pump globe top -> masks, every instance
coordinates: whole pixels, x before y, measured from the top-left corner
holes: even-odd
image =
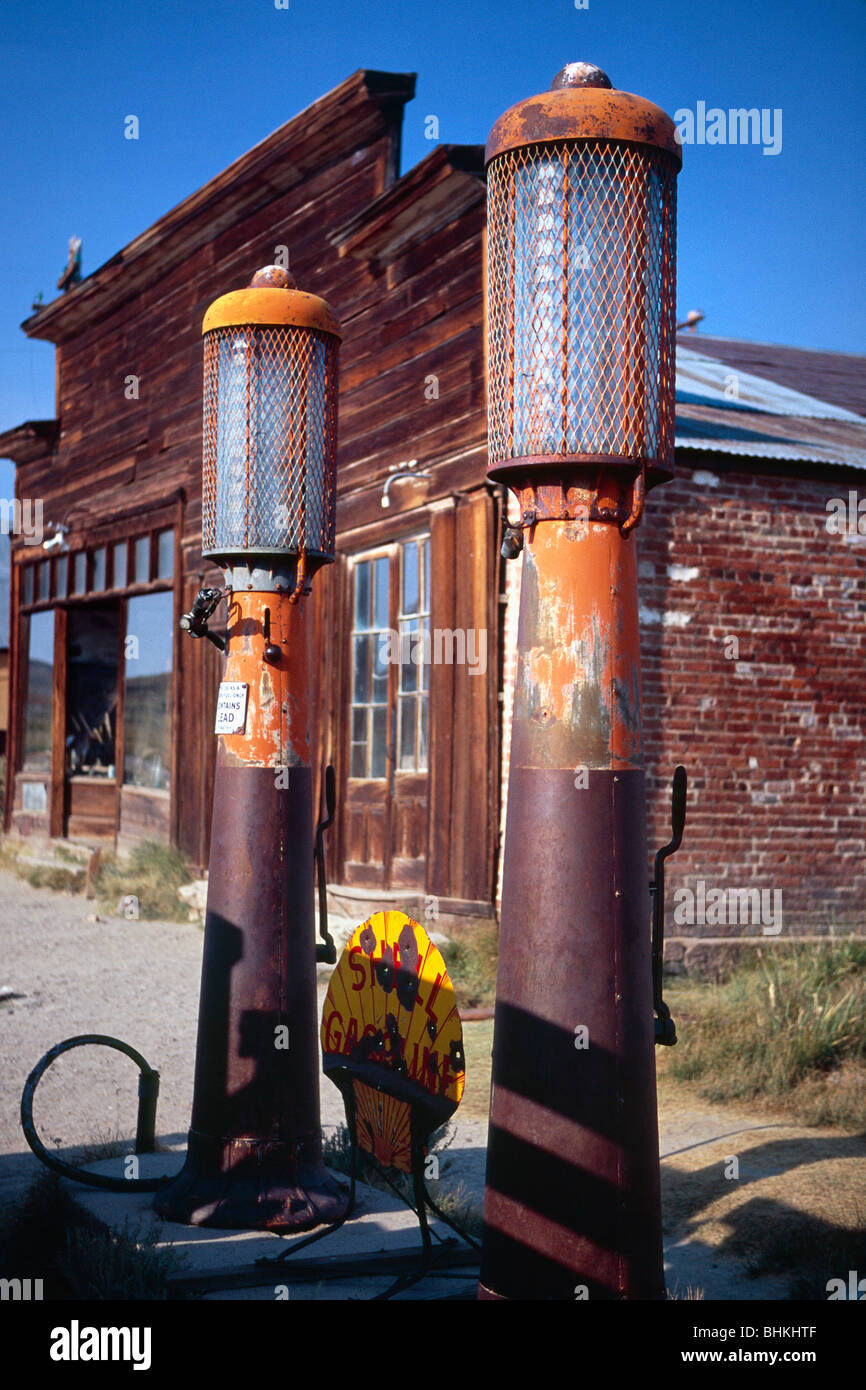
[[[682,149],[673,120],[660,108],[644,98],[614,89],[607,74],[593,64],[579,62],[566,65],[555,77],[549,90],[518,102],[501,115],[492,128],[486,145],[485,158],[486,164],[505,152],[525,146],[567,141],[621,141],[655,146],[666,151],[682,164]]]
[[[282,266],[267,266],[256,272],[248,288],[229,292],[213,302],[205,314],[202,326],[202,335],[221,328],[247,326],[295,327],[317,330],[342,340],[342,326],[328,303],[319,296],[297,289],[293,277]]]

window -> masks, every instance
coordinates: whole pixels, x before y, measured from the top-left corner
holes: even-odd
[[[353,606],[349,776],[371,780],[386,779],[390,730],[398,772],[427,772],[427,734],[430,644],[430,536],[422,534],[381,553],[358,557],[353,564]],[[398,665],[397,679],[389,683],[389,661]],[[397,615],[397,632],[391,632],[391,612]]]
[[[52,700],[54,657],[54,611],[33,613],[29,620],[29,631],[24,726],[23,771],[50,774],[52,741]]]
[[[130,598],[127,603],[124,720],[124,782],[129,785],[167,791],[170,787],[171,710],[171,681],[174,621],[174,595],[171,591]]]
[[[158,533],[157,540],[157,579],[172,579],[174,571],[174,530],[165,530]]]
[[[107,586],[107,551],[105,546],[95,549],[93,553],[92,590],[97,591],[103,591]]]
[[[126,587],[127,577],[127,541],[113,544],[112,553],[113,589]]]
[[[387,774],[388,644],[391,557],[386,554],[357,561],[354,567],[354,598],[353,607],[350,777],[383,780]]]
[[[55,596],[59,599],[64,599],[67,595],[68,571],[68,556],[63,555],[55,558],[54,562],[55,572]]]
[[[29,605],[33,603],[34,591],[34,565],[28,565],[24,568],[23,577],[23,604]]]
[[[89,605],[70,608],[67,632],[66,757],[66,775],[111,778],[115,777],[115,743],[118,688],[119,634],[120,617],[119,605],[117,601],[109,605]]]
[[[41,602],[50,599],[50,560],[45,560],[38,565],[38,600]]]
[[[87,582],[87,559],[86,552],[80,551],[75,554],[72,558],[73,572],[73,581],[72,590],[73,594],[82,594],[86,592]]]
[[[401,593],[399,618],[400,656],[398,703],[398,738],[397,767],[399,771],[419,772],[427,770],[427,724],[430,646],[429,566],[429,537],[423,537],[404,543],[401,547]]]
[[[133,579],[135,583],[144,583],[149,581],[150,575],[150,536],[143,536],[134,541],[134,572]]]

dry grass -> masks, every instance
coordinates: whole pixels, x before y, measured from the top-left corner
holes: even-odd
[[[703,984],[674,979],[667,986],[668,1001],[677,1020],[680,1041],[671,1054],[669,1072],[676,1079],[696,1082],[699,1095],[713,1101],[755,1101],[780,1106],[803,1123],[866,1127],[866,940],[829,945],[794,947],[782,957],[759,950],[741,963],[722,984]]]
[[[55,1174],[44,1173],[35,1180],[22,1202],[4,1213],[0,1239],[0,1272],[5,1277],[43,1278],[45,1300],[98,1300],[102,1301],[161,1300],[167,1298],[167,1276],[182,1266],[186,1257],[156,1248],[158,1229],[142,1237],[137,1229],[116,1233],[80,1219]]]
[[[466,1085],[460,1108],[461,1115],[483,1120],[487,1119],[489,1111],[492,1063],[493,1020],[464,1023],[463,1029],[466,1064]]]
[[[150,920],[188,921],[188,907],[177,898],[177,888],[193,881],[193,876],[178,849],[160,842],[144,841],[123,856],[103,852],[91,885],[98,907],[107,915],[116,915],[120,901],[127,897],[138,899],[138,917]],[[52,843],[51,853],[56,863],[31,865],[19,856],[19,850],[8,841],[0,841],[0,867],[11,872],[34,887],[79,894],[84,890],[86,881],[85,867],[74,852]]]
[[[178,888],[193,881],[193,876],[178,849],[162,843],[145,840],[133,848],[127,856],[103,855],[94,883],[95,892],[105,911],[115,912],[122,898],[133,896],[138,900],[140,918],[151,920],[187,921],[189,908],[176,897]]]
[[[451,939],[441,949],[452,981],[460,1009],[491,1006],[495,1000],[499,937],[498,924],[488,919],[473,919],[449,929]]]

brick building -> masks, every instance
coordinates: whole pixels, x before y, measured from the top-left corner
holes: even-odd
[[[176,630],[200,583],[220,578],[201,563],[201,315],[216,295],[243,285],[284,246],[299,286],[325,296],[343,322],[336,562],[315,583],[314,767],[319,781],[329,760],[338,767],[338,818],[328,866],[337,893],[380,900],[391,893],[410,907],[435,894],[443,911],[490,913],[496,900],[507,775],[512,641],[520,565],[498,557],[506,495],[486,482],[483,149],[442,145],[398,178],[402,109],[415,90],[412,75],[359,72],[264,140],[22,327],[57,346],[57,418],[20,425],[0,436],[0,455],[17,461],[17,497],[43,500],[48,551],[13,545],[10,740],[6,830],[129,844],[140,838],[169,838],[199,867],[207,863],[219,654]],[[781,890],[785,932],[862,924],[864,755],[863,630],[866,536],[857,531],[856,492],[866,457],[864,359],[684,334],[678,347],[676,480],[652,493],[638,534],[642,611],[644,733],[651,800],[650,845],[667,839],[669,775],[680,760],[691,773],[685,846],[670,865],[669,887]],[[427,631],[484,635],[484,653],[422,667],[382,664],[379,633]],[[854,492],[854,529],[828,530],[828,506]],[[761,932],[761,924],[694,923],[695,933]]]

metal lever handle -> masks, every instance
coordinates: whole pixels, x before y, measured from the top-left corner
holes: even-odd
[[[652,961],[653,1005],[655,1013],[655,1043],[661,1045],[675,1045],[677,1041],[676,1028],[668,1007],[664,1002],[662,995],[664,935],[664,865],[667,858],[678,850],[681,844],[686,818],[687,778],[686,769],[679,764],[674,771],[672,786],[671,815],[672,840],[658,850],[654,860],[654,877],[649,889],[653,897],[652,938]]]
[[[223,596],[223,590],[211,588],[203,588],[198,591],[191,610],[180,618],[179,623],[180,628],[195,638],[205,637],[221,651],[225,651],[225,643],[223,639],[208,630],[208,622]]]
[[[315,834],[314,857],[317,868],[319,912],[319,933],[321,940],[316,946],[316,961],[333,965],[337,960],[336,946],[328,929],[327,910],[326,878],[323,839],[324,831],[329,828],[334,819],[336,800],[336,783],[334,766],[329,764],[325,772],[325,796],[326,816],[318,822]]]
[[[672,829],[673,839],[663,852],[667,855],[674,853],[680,846],[685,825],[686,813],[687,778],[686,770],[682,765],[678,765],[675,770],[672,785]]]

